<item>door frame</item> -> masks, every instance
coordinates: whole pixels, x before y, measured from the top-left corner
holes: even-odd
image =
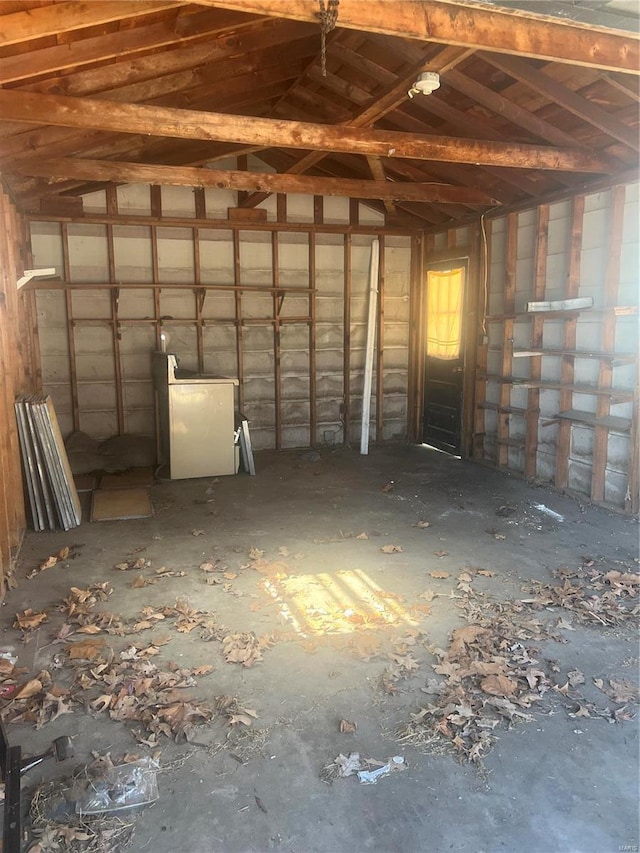
[[[425,250],[419,254],[416,266],[416,280],[418,296],[415,305],[416,314],[413,324],[416,368],[415,375],[416,384],[413,397],[415,401],[415,433],[412,437],[416,443],[421,444],[424,430],[425,340],[426,325],[425,321],[426,305],[427,271],[431,265],[451,264],[465,267],[465,284],[463,308],[463,380],[461,414],[461,457],[466,459],[472,456],[473,417],[475,394],[475,373],[477,349],[476,330],[477,314],[476,261],[472,245],[433,251]]]

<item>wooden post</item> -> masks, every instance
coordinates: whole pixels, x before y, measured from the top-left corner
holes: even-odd
[[[527,410],[525,416],[525,462],[524,473],[526,477],[535,478],[537,470],[537,456],[540,404],[540,387],[529,387],[527,394]],[[537,210],[537,221],[533,297],[534,302],[544,300],[546,285],[549,219],[549,205],[540,205]],[[531,350],[538,350],[542,348],[544,320],[543,316],[534,315],[531,320]],[[531,356],[530,378],[538,382],[541,378],[542,353]]]
[[[573,201],[572,220],[569,247],[569,263],[565,293],[565,298],[573,298],[577,296],[579,287],[583,224],[585,200],[583,196],[576,196]],[[558,425],[556,457],[555,486],[560,489],[566,489],[568,484],[571,431],[571,422],[562,419]],[[577,317],[571,316],[564,320],[563,349],[561,372],[561,386],[571,386],[574,378]],[[560,393],[560,412],[572,409],[573,391],[569,388],[563,387]]]
[[[154,310],[156,341],[156,350],[161,351],[161,337],[162,329],[160,295],[162,290],[158,287],[153,287]],[[154,223],[150,227],[150,231],[152,258],[152,280],[154,284],[159,284],[159,269],[158,250],[157,229]],[[160,219],[162,213],[161,190],[160,186],[150,186],[150,193],[151,215]]]
[[[204,302],[206,298],[206,290],[199,287],[194,290],[196,312],[196,337],[198,372],[202,374],[204,372],[203,313]],[[197,285],[201,284],[200,235],[198,226],[192,227],[193,241],[194,275],[194,280]],[[195,215],[197,219],[204,218],[205,214],[205,200],[204,189],[200,187],[194,190]]]
[[[119,310],[119,289],[112,286],[110,291],[111,311],[111,320],[116,399],[116,410],[118,430],[118,434],[123,435],[125,430],[122,366],[120,348],[120,341],[121,335],[118,316]],[[114,243],[113,234],[113,224],[107,224],[107,239],[109,274],[109,280],[112,285],[116,285]],[[112,185],[106,188],[107,206],[107,212],[112,216],[117,216],[117,196],[116,187]]]
[[[239,287],[241,283],[240,250],[239,230],[233,229],[233,245],[234,283],[236,286],[234,293],[235,315],[236,339],[236,355],[237,371],[239,383],[238,390],[238,404],[240,412],[244,413],[244,384],[243,353],[242,296]]]
[[[505,265],[504,309],[502,352],[501,359],[501,381],[500,386],[497,437],[498,444],[497,459],[499,467],[508,467],[510,442],[509,427],[510,416],[507,410],[511,404],[513,341],[515,321],[513,317],[515,306],[518,213],[510,213],[507,217],[507,243]]]
[[[79,403],[76,360],[75,337],[75,322],[73,318],[73,310],[72,291],[67,288],[64,293],[65,301],[69,371],[71,395],[73,430],[80,431]],[[68,229],[67,223],[63,222],[61,226],[61,234],[63,261],[63,277],[66,282],[70,280]]]
[[[623,184],[613,188],[611,192],[610,219],[607,260],[604,285],[604,305],[609,308],[615,307],[617,303],[619,283],[625,198],[625,188]],[[591,499],[595,501],[603,501],[605,497],[605,485],[609,430],[607,426],[597,423],[598,419],[610,416],[611,397],[606,393],[598,395],[596,399],[596,424],[594,428],[593,462],[591,488]],[[614,311],[606,312],[602,319],[601,342],[601,350],[604,355],[615,352],[616,318]],[[606,392],[611,389],[613,376],[613,363],[611,358],[604,357],[600,359],[598,382],[598,389]]]
[[[272,294],[273,312],[273,336],[274,358],[274,398],[275,420],[275,450],[281,449],[282,443],[282,420],[281,357],[281,342],[280,321],[279,317],[281,305],[281,297],[275,289],[279,287],[280,282],[279,275],[279,237],[278,232],[272,232],[272,285],[274,289]]]
[[[315,294],[316,288],[316,234],[312,230],[309,234],[309,287],[308,312],[310,317],[309,330],[309,443],[312,448],[317,444],[317,395],[316,372],[316,304]],[[322,205],[316,203],[318,199],[322,202],[322,197],[315,197],[314,202],[314,219],[322,217]]]
[[[480,321],[478,325],[478,347],[475,380],[475,404],[473,446],[472,452],[473,458],[483,461],[485,457],[486,410],[484,406],[486,399],[487,381],[486,377],[488,357],[488,332],[486,321],[488,310],[488,294],[491,263],[491,254],[492,220],[481,219],[480,228],[480,234],[482,241],[480,248],[480,292],[479,297],[480,301],[478,312]]]
[[[479,322],[479,306],[481,302],[479,269],[480,265],[480,234],[478,225],[471,228],[471,244],[469,252],[465,285],[465,317],[463,339],[464,353],[465,351],[462,417],[462,431],[461,454],[463,458],[470,458],[473,454],[473,439],[476,405],[475,397],[476,391],[476,370],[481,330],[481,322]]]

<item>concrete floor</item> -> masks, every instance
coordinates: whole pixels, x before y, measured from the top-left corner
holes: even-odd
[[[135,816],[134,851],[209,853],[279,850],[296,853],[359,851],[503,851],[604,853],[638,849],[638,721],[613,724],[599,718],[569,718],[566,707],[550,699],[537,705],[535,720],[496,730],[499,739],[481,771],[446,754],[431,754],[397,743],[393,732],[427,701],[420,689],[433,674],[435,659],[420,642],[413,652],[421,665],[413,677],[399,682],[396,695],[386,695],[379,686],[391,641],[406,630],[406,622],[378,630],[383,654],[364,662],[350,652],[366,629],[339,623],[334,634],[314,634],[294,600],[287,601],[300,633],[269,602],[265,577],[247,566],[250,548],[260,549],[268,559],[286,561],[290,578],[345,573],[401,597],[387,599],[404,614],[427,588],[444,594],[418,622],[431,644],[444,646],[451,631],[465,624],[450,592],[465,565],[494,570],[494,577],[474,577],[474,586],[496,600],[522,597],[530,580],[551,581],[550,570],[562,565],[580,566],[582,555],[633,566],[638,554],[638,523],[598,507],[583,507],[572,499],[423,447],[389,446],[365,458],[352,451],[327,451],[319,462],[298,452],[256,454],[258,475],[165,483],[151,487],[155,516],[149,519],[84,525],[69,534],[29,533],[19,556],[18,587],[5,599],[3,647],[19,648],[20,662],[36,671],[47,667],[60,647],[47,645],[63,617],[55,615],[24,648],[10,622],[24,607],[49,608],[73,587],[107,579],[115,586],[107,609],[132,618],[145,604],[172,604],[181,596],[234,630],[277,631],[280,639],[252,669],[225,662],[220,644],[175,632],[154,662],[176,660],[184,667],[212,663],[215,670],[188,693],[209,701],[222,694],[234,695],[259,714],[250,733],[232,731],[219,720],[197,730],[197,745],[163,742],[160,801]],[[539,657],[557,659],[563,673],[578,668],[585,673],[584,696],[596,700],[592,677],[637,679],[638,647],[633,628],[601,629],[576,625],[563,642],[538,643]],[[91,761],[90,751],[141,752],[126,724],[77,712],[36,730],[20,723],[9,726],[10,738],[32,753],[61,733],[75,734],[76,765]],[[349,777],[325,784],[319,774],[338,754],[352,751],[379,759],[403,754],[409,767],[368,787]],[[131,590],[132,572],[116,572],[113,565],[135,554],[189,575]],[[28,581],[24,576],[49,554],[70,543],[82,545],[78,558]],[[235,577],[225,585],[208,586],[198,564],[210,557],[218,557]],[[62,775],[63,767],[49,764],[30,773],[28,784]],[[359,586],[347,584],[342,608],[358,610]],[[533,508],[540,503],[565,516],[562,523]],[[340,719],[357,722],[356,734],[340,734]],[[433,569],[451,572],[450,579],[431,579]],[[516,510],[509,518],[495,514],[505,504]],[[386,555],[379,548],[396,544],[404,550]],[[124,638],[108,638],[118,650]],[[426,518],[429,528],[414,526]]]

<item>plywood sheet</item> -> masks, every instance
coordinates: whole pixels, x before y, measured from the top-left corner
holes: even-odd
[[[154,514],[148,488],[132,488],[130,489],[120,489],[98,490],[93,493],[91,516],[91,522],[115,520],[121,520],[150,517]]]

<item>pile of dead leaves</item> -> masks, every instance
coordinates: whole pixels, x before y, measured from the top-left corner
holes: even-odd
[[[400,732],[401,741],[418,743],[431,741],[434,734],[444,738],[464,760],[479,762],[486,754],[495,740],[492,734],[501,721],[513,722],[518,719],[532,719],[529,710],[553,685],[521,643],[510,641],[501,634],[476,624],[454,630],[449,649],[431,648],[439,662],[433,668],[444,680],[430,678],[422,692],[434,698],[411,716],[411,723]]]
[[[273,638],[269,635],[258,637],[252,632],[243,632],[241,633],[232,633],[225,636],[222,640],[224,658],[229,663],[238,663],[247,668],[252,667],[255,663],[263,660],[262,651],[273,644]]]
[[[553,573],[558,582],[549,584],[535,582],[535,598],[495,602],[472,588],[473,574],[484,574],[478,570],[469,570],[458,578],[457,588],[463,595],[457,606],[470,624],[454,631],[448,649],[429,648],[439,661],[432,668],[441,679],[430,678],[422,690],[431,700],[410,716],[412,721],[398,732],[400,741],[431,746],[438,742],[448,743],[463,760],[480,763],[496,739],[494,732],[502,724],[531,719],[537,703],[544,699],[554,698],[562,702],[572,717],[599,717],[615,723],[634,719],[635,713],[629,706],[638,700],[638,688],[626,681],[610,680],[607,687],[600,679],[593,679],[595,685],[621,708],[603,708],[586,701],[578,689],[585,681],[584,674],[575,669],[563,680],[554,678],[559,669],[553,661],[540,662],[535,656],[536,652],[525,644],[546,639],[567,642],[558,629],[573,629],[563,615],[554,625],[547,612],[558,608],[570,612],[582,624],[612,626],[636,619],[639,612],[640,574],[594,568],[594,560],[588,565],[578,569],[560,568]]]
[[[563,567],[553,572],[558,582],[554,584],[537,583],[532,587],[536,597],[525,601],[536,608],[560,607],[571,612],[580,623],[608,626],[617,626],[631,620],[636,620],[640,612],[640,574],[594,567],[594,560],[589,560],[587,565],[577,569]]]

